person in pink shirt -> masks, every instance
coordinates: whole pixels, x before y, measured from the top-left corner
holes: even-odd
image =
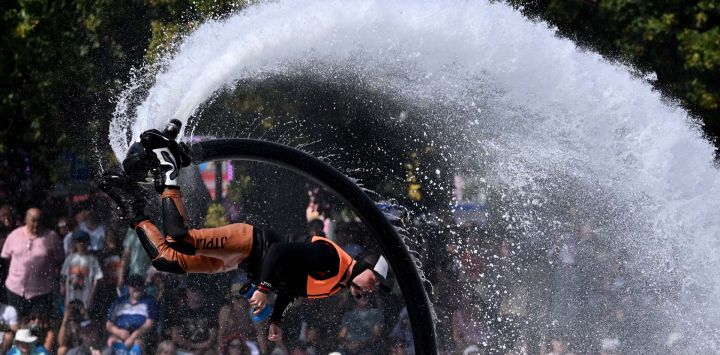
[[[5,284],[7,291],[7,303],[15,307],[21,317],[25,316],[33,309],[43,309],[47,312],[51,311],[53,286],[58,278],[60,267],[64,259],[63,245],[54,230],[44,228],[41,221],[42,213],[38,208],[29,208],[26,213],[24,226],[15,229],[9,234],[0,254],[0,257],[10,260],[9,272]]]

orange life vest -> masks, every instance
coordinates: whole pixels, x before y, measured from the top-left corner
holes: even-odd
[[[314,236],[311,240],[312,243],[319,242],[325,242],[334,247],[337,252],[340,259],[338,272],[337,275],[327,279],[321,280],[316,279],[309,275],[307,279],[307,298],[324,298],[335,294],[341,290],[339,284],[353,260],[351,256],[349,255],[335,243],[328,239],[323,237]]]

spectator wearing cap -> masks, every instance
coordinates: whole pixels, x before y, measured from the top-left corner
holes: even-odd
[[[18,329],[18,317],[17,312],[14,307],[4,304],[0,304],[0,344],[2,347],[2,353],[5,354],[10,347],[15,333]]]
[[[143,342],[143,337],[153,326],[155,321],[158,317],[158,308],[154,299],[144,294],[144,280],[142,276],[136,275],[130,275],[127,279],[127,292],[116,299],[111,306],[108,315],[108,319],[106,323],[106,329],[110,334],[107,344],[114,349],[123,349],[131,354],[140,354],[144,345]]]
[[[56,328],[50,326],[49,319],[49,314],[41,308],[31,310],[30,314],[25,323],[20,327],[26,329],[30,329],[32,335],[38,337],[38,341],[45,349],[50,350],[54,349],[57,334],[56,332]]]
[[[247,300],[240,293],[241,288],[243,287],[243,283],[233,283],[228,295],[229,303],[225,305],[220,309],[218,319],[218,339],[224,339],[231,334],[238,334],[246,339],[253,339],[257,338],[262,349],[266,349],[267,345],[264,336],[257,336],[260,332],[257,331],[249,316],[249,305]],[[222,348],[225,342],[218,342],[218,354],[226,353]]]
[[[12,348],[8,351],[7,355],[50,355],[50,353],[41,345],[36,344],[38,337],[33,335],[32,334],[30,329],[21,329],[16,332],[14,339],[14,344]]]
[[[49,311],[53,302],[52,293],[59,272],[60,266],[65,257],[62,244],[54,231],[44,228],[41,222],[42,212],[37,208],[31,208],[26,212],[25,221],[25,226],[20,227],[11,232],[2,248],[1,257],[10,260],[9,273],[5,283],[7,290],[7,303],[15,307],[21,317],[28,315],[31,309],[39,307]]]
[[[75,252],[67,256],[62,267],[61,274],[63,282],[60,289],[61,293],[65,295],[65,306],[74,300],[81,300],[86,310],[90,310],[92,305],[98,281],[103,278],[103,273],[96,257],[87,253],[91,238],[87,232],[79,230],[72,233],[73,234]]]

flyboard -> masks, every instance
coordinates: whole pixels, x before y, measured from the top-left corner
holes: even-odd
[[[396,230],[367,194],[349,178],[328,164],[308,154],[294,148],[273,142],[250,139],[216,139],[194,143],[191,147],[191,156],[194,163],[199,163],[220,160],[246,160],[266,163],[282,167],[304,176],[332,191],[352,208],[355,213],[368,227],[395,275],[406,304],[411,325],[416,353],[420,355],[437,355],[436,331],[429,298],[415,264],[402,240]]]

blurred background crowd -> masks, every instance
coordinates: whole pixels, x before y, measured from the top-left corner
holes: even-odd
[[[216,275],[176,275],[155,271],[133,230],[119,218],[114,205],[104,193],[95,190],[78,196],[51,197],[21,211],[8,202],[0,207],[2,247],[2,282],[0,317],[3,354],[140,354],[330,354],[414,354],[410,323],[399,288],[355,300],[345,292],[328,299],[298,299],[285,315],[283,340],[273,344],[265,339],[267,324],[251,322],[247,301],[238,292],[247,279],[242,270]],[[488,222],[489,210],[486,202],[463,203],[436,213],[413,214],[395,202],[382,201],[378,205],[397,226],[423,269],[437,316],[437,332],[442,353],[461,354],[528,353],[532,354],[617,353],[654,334],[652,329],[634,328],[641,320],[630,320],[624,315],[628,309],[654,309],[652,294],[639,299],[631,297],[642,285],[631,284],[623,271],[620,251],[612,250],[590,221],[570,211],[571,220],[559,225],[549,246],[530,251],[510,233],[499,231]],[[309,202],[295,205],[296,214],[304,217],[306,228],[293,233],[329,236],[353,256],[375,245],[361,222],[320,188],[308,190]],[[201,225],[208,226],[243,221],[233,201],[210,205]],[[657,340],[661,346],[673,346],[673,336]]]

